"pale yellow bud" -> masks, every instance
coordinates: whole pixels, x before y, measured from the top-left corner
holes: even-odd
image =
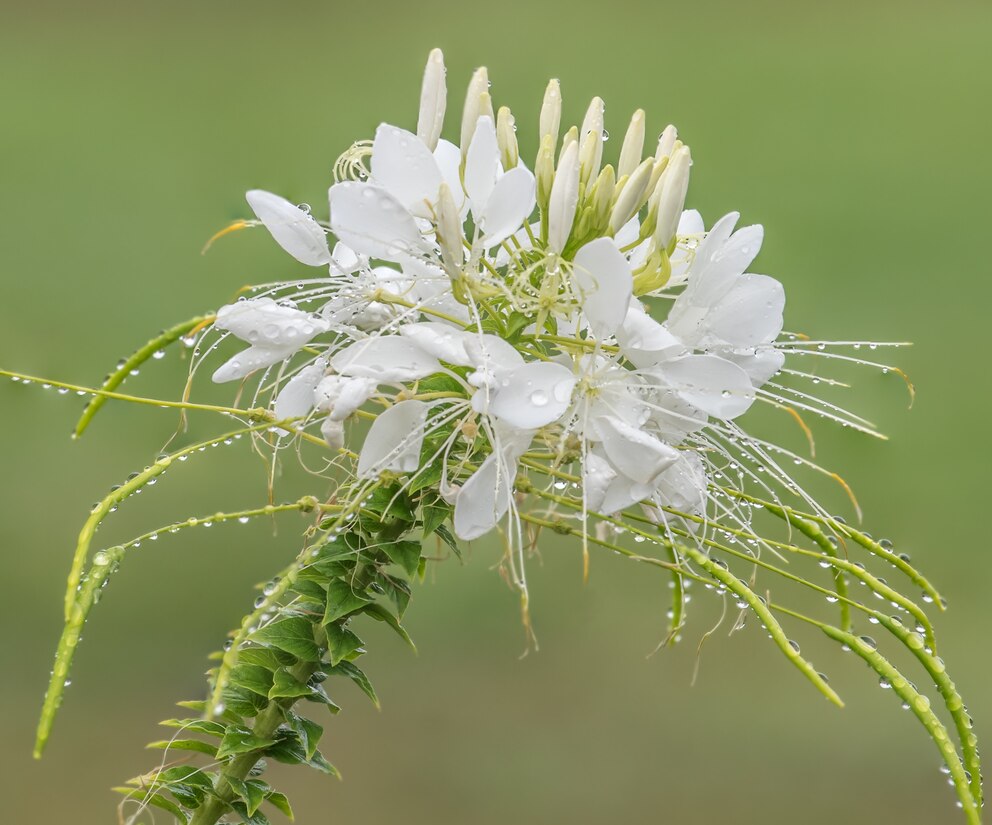
[[[468,87],[463,114],[461,133],[461,147],[463,163],[480,117],[486,114],[492,115],[491,101],[489,99],[489,84],[488,73],[486,67],[481,67],[474,72]]]
[[[446,106],[446,93],[445,70],[441,49],[433,49],[430,54],[425,70],[421,93],[417,135],[427,146],[432,151],[436,148],[442,129]]]
[[[642,161],[645,136],[645,112],[639,108],[632,116],[621,150],[617,170],[618,179],[632,175]]]
[[[552,187],[555,175],[554,159],[555,140],[551,134],[546,134],[543,138],[536,160],[534,172],[536,180],[536,196],[539,207],[543,213],[547,211]]]
[[[441,251],[442,261],[450,276],[454,277],[460,272],[464,257],[460,214],[448,184],[444,181],[439,188],[435,217],[436,221],[436,238]]]
[[[578,139],[578,127],[573,126],[568,129],[563,137],[561,148],[558,155],[560,165],[562,159],[568,146],[572,143],[577,143]]]
[[[560,127],[562,104],[562,100],[559,81],[553,78],[549,82],[545,92],[539,122],[539,134],[542,146],[546,136],[551,135],[554,147],[557,143]]]
[[[515,121],[509,107],[502,107],[498,110],[496,129],[502,164],[505,172],[517,166],[519,159],[519,150],[517,141]]]
[[[595,97],[588,108],[579,133],[580,151],[579,159],[580,163],[580,180],[583,185],[587,185],[593,178],[599,174],[602,158],[604,138],[604,116],[605,106],[601,98]]]
[[[656,160],[660,160],[664,157],[670,157],[675,149],[675,145],[678,134],[675,125],[668,125],[660,135],[655,156]]]
[[[647,201],[648,195],[648,189],[655,164],[653,158],[648,158],[640,164],[623,184],[616,199],[610,218],[610,231],[614,234],[638,213]]]
[[[674,242],[678,223],[683,209],[688,185],[691,160],[690,150],[686,145],[676,150],[668,167],[663,174],[658,186],[658,217],[654,235],[657,246],[662,250],[670,250]]]

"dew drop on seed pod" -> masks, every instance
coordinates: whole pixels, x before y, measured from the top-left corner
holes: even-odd
[[[873,616],[869,616],[868,619],[869,623],[877,625],[878,623],[879,625],[879,620],[877,617]]]
[[[877,643],[872,637],[868,636],[859,636],[858,638],[862,645],[871,650],[877,650]]]
[[[164,349],[159,349],[153,353],[152,357],[156,360],[160,360],[165,357],[166,353]]]
[[[792,640],[788,640],[788,644],[797,655],[800,654],[800,646],[796,641]]]
[[[250,521],[250,517],[246,516],[242,516],[237,519],[239,524],[246,524]]]
[[[258,609],[262,607],[266,600],[266,596],[258,596],[254,601],[254,609]]]
[[[558,490],[562,490],[567,489],[568,483],[560,480],[553,483],[554,488]]]
[[[883,677],[879,681],[879,686],[883,689],[890,689],[892,686],[890,682]]]

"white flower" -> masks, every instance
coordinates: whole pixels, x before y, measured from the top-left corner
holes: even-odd
[[[404,400],[390,407],[377,416],[370,429],[360,454],[357,471],[358,478],[372,478],[387,470],[404,473],[414,472],[419,468],[421,447],[424,439],[426,423],[430,405],[424,402],[415,400]]]

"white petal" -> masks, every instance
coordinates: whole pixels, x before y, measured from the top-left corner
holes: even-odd
[[[432,205],[436,202],[442,176],[431,150],[415,135],[398,127],[383,124],[378,127],[373,144],[371,163],[372,181],[388,190],[413,215],[423,218],[432,218]]]
[[[332,253],[332,265],[340,274],[351,274],[360,268],[363,264],[363,260],[349,247],[345,243],[337,242],[334,246]]]
[[[321,432],[329,446],[336,450],[341,449],[344,444],[344,428],[342,422],[326,418],[321,425]]]
[[[603,514],[611,514],[616,513],[651,497],[654,492],[654,484],[641,484],[622,475],[614,479],[605,492],[601,506]]]
[[[479,117],[467,154],[464,172],[464,188],[470,200],[472,213],[478,220],[494,188],[499,171],[499,150],[495,126],[491,118],[487,116]]]
[[[626,358],[638,368],[650,366],[665,358],[684,351],[686,347],[663,325],[651,318],[641,307],[639,302],[631,301],[630,307],[621,325],[616,331],[616,338]]]
[[[406,473],[417,471],[419,461],[429,407],[427,403],[414,400],[407,400],[396,404],[379,414],[371,426],[360,454],[357,471],[358,478],[372,478],[387,470]]]
[[[356,411],[376,391],[377,381],[372,378],[351,378],[338,375],[328,375],[322,379],[316,387],[314,393],[315,405],[318,409],[329,413],[329,420],[343,421]]]
[[[257,217],[265,226],[279,245],[287,252],[302,263],[312,266],[325,266],[331,262],[331,256],[324,230],[311,215],[282,197],[263,190],[252,190],[246,193],[246,199]]]
[[[612,416],[605,416],[596,420],[595,424],[602,439],[603,448],[613,466],[630,479],[648,485],[653,479],[677,460],[679,451],[651,435]]]
[[[572,391],[578,379],[568,368],[556,363],[536,361],[528,363],[514,370],[502,381],[489,405],[489,413],[512,427],[523,429],[537,429],[547,425],[560,418],[570,406]]]
[[[489,456],[461,488],[456,499],[453,523],[455,534],[464,541],[472,540],[488,533],[509,510],[512,498],[516,467],[507,467],[496,453]]]
[[[479,224],[483,234],[482,244],[488,249],[504,241],[516,232],[533,211],[536,201],[536,185],[534,175],[525,167],[519,164],[500,178],[493,189],[479,218]]]
[[[504,373],[520,366],[524,363],[523,358],[513,346],[498,336],[487,334],[472,334],[465,342],[465,349],[474,367],[493,373]]]
[[[296,347],[270,347],[254,345],[236,354],[214,372],[211,380],[215,383],[223,383],[244,378],[249,374],[257,370],[271,366],[293,355],[296,351]]]
[[[350,376],[372,378],[380,382],[407,381],[425,377],[440,370],[440,365],[437,359],[425,352],[408,339],[397,335],[389,335],[357,341],[335,354],[330,363],[339,374]]]
[[[424,239],[413,217],[401,203],[384,188],[367,183],[347,181],[332,186],[329,191],[331,229],[339,239],[359,253],[387,260],[400,260],[426,248]]]
[[[627,261],[611,238],[599,238],[585,245],[576,253],[573,265],[572,281],[577,290],[584,313],[594,334],[599,338],[605,338],[614,334],[623,321],[627,313],[632,293],[632,275]]]
[[[617,473],[606,459],[590,451],[585,457],[583,463],[583,491],[587,508],[593,511],[599,511],[602,505],[609,487],[617,477]]]
[[[277,420],[283,420],[303,417],[309,414],[314,407],[314,393],[317,386],[323,377],[326,368],[326,364],[322,361],[311,365],[301,370],[282,387],[274,402],[273,412]]]
[[[289,306],[280,305],[270,298],[264,297],[238,301],[220,308],[214,324],[219,329],[229,331],[237,337],[254,345],[271,348],[300,348],[317,335],[327,331],[330,327],[326,320]]]
[[[711,355],[686,355],[660,363],[653,371],[688,403],[717,418],[729,420],[741,415],[752,405],[755,396],[751,380],[742,368],[722,358]]]
[[[703,220],[699,211],[694,209],[687,209],[682,212],[677,230],[677,235],[681,236],[696,235],[702,235],[705,231],[705,226]]]
[[[785,301],[784,289],[779,281],[768,276],[755,274],[744,274],[738,278],[735,284],[709,312],[704,323],[708,334],[734,347],[752,347],[773,341],[782,330]]]
[[[732,361],[746,371],[753,385],[757,389],[769,381],[783,366],[785,359],[785,354],[781,351],[768,347],[755,350],[718,350],[717,353],[722,357]]]
[[[436,322],[423,322],[403,325],[398,328],[399,333],[409,338],[424,351],[441,361],[460,366],[470,366],[472,362],[466,350],[466,342],[474,334],[456,329],[447,324]]]
[[[466,201],[460,174],[461,154],[460,148],[448,141],[442,139],[438,143],[434,153],[434,157],[442,176],[444,182],[447,183],[460,214],[464,217]]]

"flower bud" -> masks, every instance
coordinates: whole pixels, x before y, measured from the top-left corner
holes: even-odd
[[[468,87],[463,114],[461,133],[461,147],[463,164],[480,116],[487,114],[492,117],[492,108],[488,90],[490,86],[486,67],[481,67],[474,72]]]
[[[575,216],[579,192],[579,177],[578,144],[573,140],[563,152],[558,165],[551,190],[549,206],[548,246],[554,252],[559,253],[563,250],[571,232]]]
[[[655,158],[659,161],[664,157],[670,157],[673,153],[677,137],[677,128],[673,125],[668,125],[663,131],[659,137]]]
[[[551,134],[545,134],[535,162],[536,192],[537,202],[542,212],[547,211],[555,173],[554,164],[554,156],[555,140]]]
[[[598,233],[608,225],[616,186],[616,176],[612,165],[608,165],[601,171],[586,200],[592,206],[592,226]]]
[[[617,170],[618,179],[632,175],[641,163],[642,159],[645,135],[645,111],[639,108],[632,116],[621,150]]]
[[[442,129],[446,106],[446,93],[445,70],[441,49],[433,49],[430,54],[425,70],[421,93],[417,135],[427,146],[432,151],[436,148]]]
[[[539,135],[542,147],[545,137],[550,135],[552,139],[552,148],[556,147],[560,128],[562,101],[559,81],[553,78],[548,84],[544,97],[539,122]]]
[[[558,155],[559,163],[560,164],[566,150],[571,143],[578,143],[578,131],[577,127],[573,126],[568,129],[563,137],[561,148]]]
[[[605,107],[601,98],[595,97],[591,102],[584,119],[579,133],[580,151],[579,157],[580,169],[580,180],[583,185],[588,185],[595,175],[599,174],[602,158],[604,138],[604,113]]]
[[[450,274],[460,272],[464,257],[462,242],[461,217],[448,184],[444,181],[439,188],[435,217],[436,221],[436,238],[441,250],[442,261]]]
[[[501,107],[498,112],[496,128],[501,160],[505,172],[517,166],[519,159],[519,150],[516,135],[516,129],[514,117],[508,107]]]
[[[648,158],[641,163],[626,180],[618,185],[619,193],[614,204],[609,224],[611,233],[614,234],[639,212],[646,202],[648,197],[648,189],[655,164],[653,158]]]
[[[658,248],[664,250],[670,250],[675,241],[675,235],[684,205],[688,184],[691,159],[690,150],[686,145],[676,150],[671,162],[659,181],[657,194],[658,204],[657,226],[654,235]]]

